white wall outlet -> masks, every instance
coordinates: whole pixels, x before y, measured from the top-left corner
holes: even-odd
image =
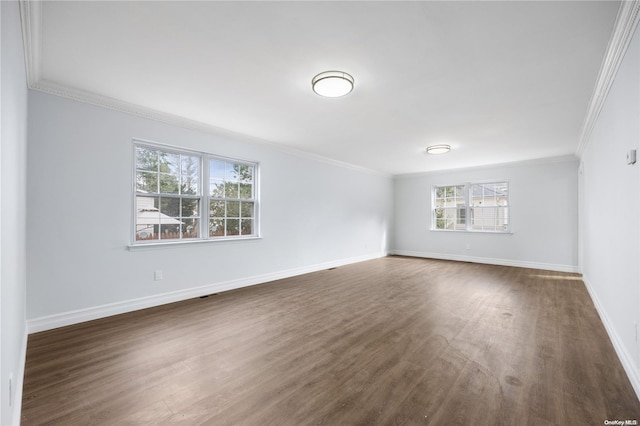
[[[155,281],[159,281],[163,279],[163,271],[161,270],[156,270],[154,273],[154,279]]]
[[[466,245],[466,250],[470,250],[471,249],[471,245],[472,244],[468,243]]]
[[[630,165],[635,164],[636,162],[636,150],[634,149],[627,151],[627,164]]]

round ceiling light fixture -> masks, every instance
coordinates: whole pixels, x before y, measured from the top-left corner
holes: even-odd
[[[340,71],[325,71],[312,78],[312,88],[315,93],[321,96],[333,98],[345,96],[353,90],[354,84],[354,78],[348,73]]]
[[[436,145],[430,146],[426,148],[426,152],[429,154],[442,154],[447,153],[451,150],[451,146],[450,145],[442,144],[438,144],[440,145]]]

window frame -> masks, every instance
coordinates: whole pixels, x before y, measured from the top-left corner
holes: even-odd
[[[487,180],[467,182],[452,184],[433,184],[431,188],[431,224],[430,231],[458,232],[488,234],[512,234],[511,205],[511,182],[506,179],[496,179],[494,180]],[[506,206],[490,206],[493,207],[507,207],[507,220],[506,229],[502,230],[492,229],[488,230],[480,229],[474,229],[473,224],[474,210],[473,201],[473,194],[472,187],[475,185],[490,185],[494,184],[507,184],[507,202]],[[453,229],[441,228],[437,228],[437,192],[438,188],[449,187],[458,187],[463,185],[464,209],[465,224],[464,229],[455,229],[459,224],[459,216],[458,211],[461,207],[447,207],[450,209],[456,209],[456,215]],[[480,207],[484,209],[489,207]]]
[[[459,229],[461,217],[460,213],[463,211],[466,218],[467,206],[467,187],[463,184],[457,184],[453,185],[432,185],[432,224],[431,228],[434,230],[459,231],[463,231],[463,229]],[[450,199],[456,204],[452,206],[439,207],[444,211],[452,211],[453,213],[452,224],[453,228],[438,228],[437,226],[438,218],[436,213],[438,200],[443,197],[438,197],[437,193],[439,188],[446,188],[443,200]],[[461,209],[460,204],[455,202],[461,199],[464,203]],[[452,188],[452,194],[448,195],[449,188]],[[458,188],[461,188],[459,195],[458,192]],[[466,229],[466,219],[465,219],[465,227]]]
[[[135,248],[161,246],[170,246],[183,244],[260,239],[260,189],[259,182],[260,168],[258,162],[229,157],[206,152],[134,138],[132,142],[132,209],[131,232],[129,248]],[[199,162],[198,194],[175,194],[149,193],[149,197],[189,199],[199,198],[198,207],[198,236],[191,238],[174,238],[141,240],[137,239],[138,229],[137,217],[138,217],[137,198],[143,196],[138,190],[137,177],[137,151],[138,147],[164,152],[170,154],[197,157]],[[216,200],[225,202],[225,220],[226,218],[226,200],[253,202],[252,233],[243,235],[226,235],[216,236],[210,236],[210,202]],[[210,164],[211,160],[230,164],[246,165],[252,168],[252,199],[241,199],[238,192],[238,198],[226,197],[215,197],[211,194],[210,185]]]

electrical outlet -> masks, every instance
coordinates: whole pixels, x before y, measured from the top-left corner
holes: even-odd
[[[155,281],[159,281],[163,279],[163,271],[161,270],[156,270],[154,273],[154,279]]]

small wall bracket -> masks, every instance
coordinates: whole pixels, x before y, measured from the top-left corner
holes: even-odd
[[[636,162],[636,150],[634,149],[627,151],[627,164],[630,165],[635,164]]]

